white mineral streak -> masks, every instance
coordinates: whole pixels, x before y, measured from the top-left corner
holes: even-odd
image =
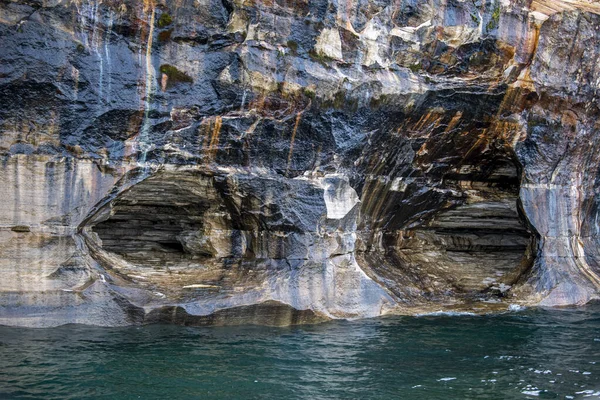
[[[547,306],[552,306],[574,304],[583,304],[598,296],[596,291],[600,285],[598,277],[587,264],[580,234],[580,228],[581,222],[579,216],[581,179],[574,175],[570,185],[546,184],[531,184],[523,185],[520,196],[522,200],[524,209],[530,220],[540,234],[540,246],[542,250],[536,264],[547,270],[550,276],[557,274],[568,274],[572,276],[577,276],[577,270],[583,273],[576,284],[569,282],[557,282],[540,304]]]
[[[140,153],[140,157],[138,161],[138,165],[145,165],[147,154],[151,146],[149,135],[149,132],[151,124],[149,116],[152,104],[153,98],[157,90],[158,83],[156,79],[156,72],[152,60],[152,49],[154,32],[155,18],[155,8],[152,7],[149,18],[149,31],[146,44],[145,60],[145,84],[144,88],[145,92],[143,97],[144,107],[144,114],[143,121],[139,136],[138,143]]]
[[[334,28],[325,28],[321,33],[317,39],[317,42],[315,46],[315,50],[319,53],[325,56],[338,60],[343,60],[342,45],[340,35],[338,30]]]
[[[186,289],[203,289],[201,288],[208,289],[215,289],[220,287],[215,285],[199,284],[193,284],[191,285],[186,285],[181,288]]]
[[[98,315],[100,302],[92,306],[93,310],[86,309],[76,291],[95,275],[85,263],[81,244],[73,234],[91,207],[107,194],[117,181],[115,177],[101,172],[95,164],[89,161],[20,155],[9,158],[1,167],[0,186],[6,190],[0,191],[0,203],[4,206],[0,218],[0,293],[9,294],[17,290],[21,293],[20,301],[24,306],[38,306],[42,304],[37,296],[44,295],[43,306],[60,308],[69,305],[80,305],[79,312],[68,312],[68,308],[59,314],[48,315],[44,313],[33,316],[19,317],[18,322],[0,317],[0,323],[15,323],[26,326],[50,326],[72,322],[90,323]],[[114,315],[103,321],[108,325],[122,324],[122,312],[115,311]],[[15,226],[28,227],[29,232],[15,232],[10,229]],[[90,293],[89,301],[96,297]]]
[[[304,269],[288,276],[279,275],[271,277],[266,288],[269,297],[287,304],[298,309],[312,309],[333,318],[349,318],[370,317],[379,315],[392,307],[393,301],[383,289],[366,275],[358,265],[352,253],[328,259],[324,263],[313,266],[320,272],[316,274],[310,269]]]
[[[381,44],[377,40],[381,37],[387,37],[388,35],[387,31],[374,20],[370,20],[367,24],[365,28],[361,34],[361,38],[366,50],[366,54],[362,61],[363,65],[368,66],[378,64],[381,66],[388,66],[389,62],[382,57],[382,54],[387,46],[387,43]]]
[[[356,204],[360,202],[359,198],[355,190],[351,187],[347,181],[341,179],[337,180],[325,179],[324,199],[327,210],[327,218],[332,219],[339,219],[343,218],[354,208]]]
[[[55,159],[43,156],[35,157],[23,155],[18,155],[9,158],[0,168],[0,187],[5,188],[0,193],[0,200],[4,210],[0,215],[0,227],[19,225],[33,226],[32,230],[54,230],[57,224],[68,229],[67,232],[72,232],[85,216],[90,208],[107,193],[117,180],[114,176],[102,173],[92,161],[68,159]]]

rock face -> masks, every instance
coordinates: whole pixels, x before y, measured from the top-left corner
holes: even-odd
[[[113,326],[157,322],[200,324],[258,323],[279,325],[450,309],[501,310],[512,304],[556,306],[586,303],[600,297],[599,205],[600,177],[600,4],[582,0],[429,0],[425,1],[247,0],[91,0],[1,1],[0,6],[0,150],[1,162],[0,263],[0,324],[34,326],[82,323]]]

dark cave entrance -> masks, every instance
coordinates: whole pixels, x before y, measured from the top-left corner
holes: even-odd
[[[407,291],[440,299],[452,295],[481,297],[486,295],[503,296],[509,293],[510,289],[531,266],[535,256],[536,236],[525,220],[519,208],[520,177],[516,164],[508,156],[456,168],[454,173],[444,174],[442,186],[426,192],[422,183],[407,186],[402,193],[388,191],[384,193],[375,191],[375,196],[385,195],[390,199],[380,207],[387,215],[387,227],[385,213],[380,213],[377,221],[384,221],[382,228],[374,233],[380,237],[362,256],[365,264],[398,296],[406,298]],[[454,194],[449,197],[434,197],[441,192]],[[402,213],[402,219],[394,229],[393,221],[400,221],[398,213]],[[417,215],[411,221],[410,214]]]
[[[448,274],[448,279],[457,290],[464,292],[478,292],[491,290],[502,294],[507,291],[532,263],[532,249],[534,239],[519,208],[519,194],[520,182],[516,165],[509,160],[501,160],[489,164],[486,170],[471,171],[470,168],[463,168],[457,175],[447,178],[447,184],[459,188],[465,196],[464,202],[458,206],[436,213],[433,218],[414,231],[414,236],[423,243],[424,248],[438,254],[436,261],[440,269]]]
[[[127,261],[139,266],[155,267],[170,266],[185,266],[213,257],[215,250],[209,237],[214,230],[222,231],[227,225],[227,214],[210,177],[194,174],[159,174],[137,184],[122,193],[106,207],[110,207],[110,215],[105,219],[92,225],[91,229],[101,241],[102,250],[118,255]]]

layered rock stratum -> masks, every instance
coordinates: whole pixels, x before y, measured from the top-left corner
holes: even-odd
[[[600,4],[594,1],[538,0],[167,0],[157,1],[81,0],[1,1],[0,13],[0,325],[43,326],[78,323],[112,326],[161,322],[201,325],[247,323],[284,325],[331,319],[455,310],[486,312],[522,305],[562,306],[587,303],[600,297],[599,208],[600,170]]]

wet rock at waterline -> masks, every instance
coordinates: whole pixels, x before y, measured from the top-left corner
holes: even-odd
[[[187,1],[5,1],[0,3],[0,99],[1,210],[0,217],[0,324],[46,326],[70,323],[117,325],[163,322],[190,324],[257,323],[279,325],[448,309],[464,309],[477,312],[506,309],[510,304],[555,306],[586,303],[600,296],[597,192],[600,68],[600,5],[591,1],[561,1],[297,2]]]

